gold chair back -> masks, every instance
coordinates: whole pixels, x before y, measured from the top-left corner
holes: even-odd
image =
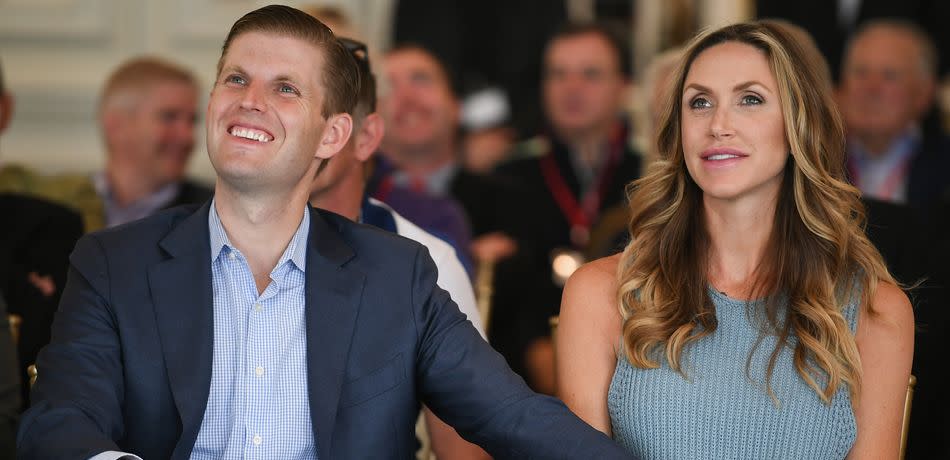
[[[899,458],[903,460],[905,457],[910,420],[914,390],[917,380],[915,376],[911,375],[909,379],[905,396],[905,400],[901,434],[900,439],[900,451]]]
[[[479,311],[482,323],[486,336],[489,332],[492,309],[492,303],[493,289],[495,266],[495,262],[480,262],[477,267],[475,282],[475,293],[478,311]]]
[[[14,346],[18,346],[20,335],[20,330],[22,322],[22,318],[18,315],[14,314],[8,314],[8,321],[13,342]]]

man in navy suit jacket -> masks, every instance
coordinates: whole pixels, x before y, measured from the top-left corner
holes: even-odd
[[[502,458],[626,458],[617,446],[574,416],[559,401],[532,393],[480,336],[436,283],[436,271],[423,246],[307,205],[311,182],[323,162],[344,147],[351,133],[358,81],[356,62],[328,29],[310,16],[286,6],[269,6],[250,13],[237,21],[226,39],[207,113],[208,152],[218,174],[214,200],[199,208],[176,208],[133,223],[83,237],[71,257],[70,274],[48,346],[38,358],[39,378],[33,392],[33,405],[22,420],[18,441],[19,457],[48,459],[269,458],[411,458],[414,449],[413,426],[421,401],[470,440]],[[262,317],[276,314],[283,328],[262,338],[253,334]],[[247,358],[257,351],[276,359],[276,364],[266,368]],[[249,288],[254,308],[241,306],[239,288]],[[255,400],[254,396],[286,394],[297,397]],[[262,423],[271,425],[265,437],[255,431]],[[271,306],[267,295],[282,301]]]

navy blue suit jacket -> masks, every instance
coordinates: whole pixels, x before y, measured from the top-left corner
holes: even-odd
[[[421,401],[464,436],[500,458],[626,458],[613,442],[575,417],[558,400],[532,393],[480,336],[436,283],[436,270],[422,245],[323,211],[312,210],[306,268],[308,391],[314,438],[320,459],[411,458],[416,444],[413,429]],[[52,342],[38,357],[39,378],[33,390],[32,406],[22,419],[18,440],[19,458],[84,459],[106,450],[123,450],[147,459],[188,459],[198,434],[210,391],[213,343],[212,289],[208,223],[209,204],[199,208],[176,208],[130,224],[83,237],[72,254],[69,277],[52,330]]]

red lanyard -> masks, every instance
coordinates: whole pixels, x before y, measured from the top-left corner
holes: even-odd
[[[601,204],[606,196],[613,175],[623,153],[625,130],[617,128],[611,139],[611,145],[608,158],[597,179],[581,198],[579,203],[567,184],[554,157],[553,151],[549,150],[540,160],[541,171],[547,187],[551,193],[562,213],[571,226],[571,242],[578,247],[585,247],[589,239],[590,229],[599,214]]]
[[[374,198],[378,199],[379,201],[386,202],[388,197],[392,191],[394,187],[394,182],[391,176],[387,175],[380,182],[374,194]]]

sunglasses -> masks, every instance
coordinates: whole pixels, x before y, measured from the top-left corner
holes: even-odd
[[[337,39],[354,58],[360,67],[361,71],[370,72],[370,66],[367,45],[361,42],[351,39],[343,37],[338,37]]]

